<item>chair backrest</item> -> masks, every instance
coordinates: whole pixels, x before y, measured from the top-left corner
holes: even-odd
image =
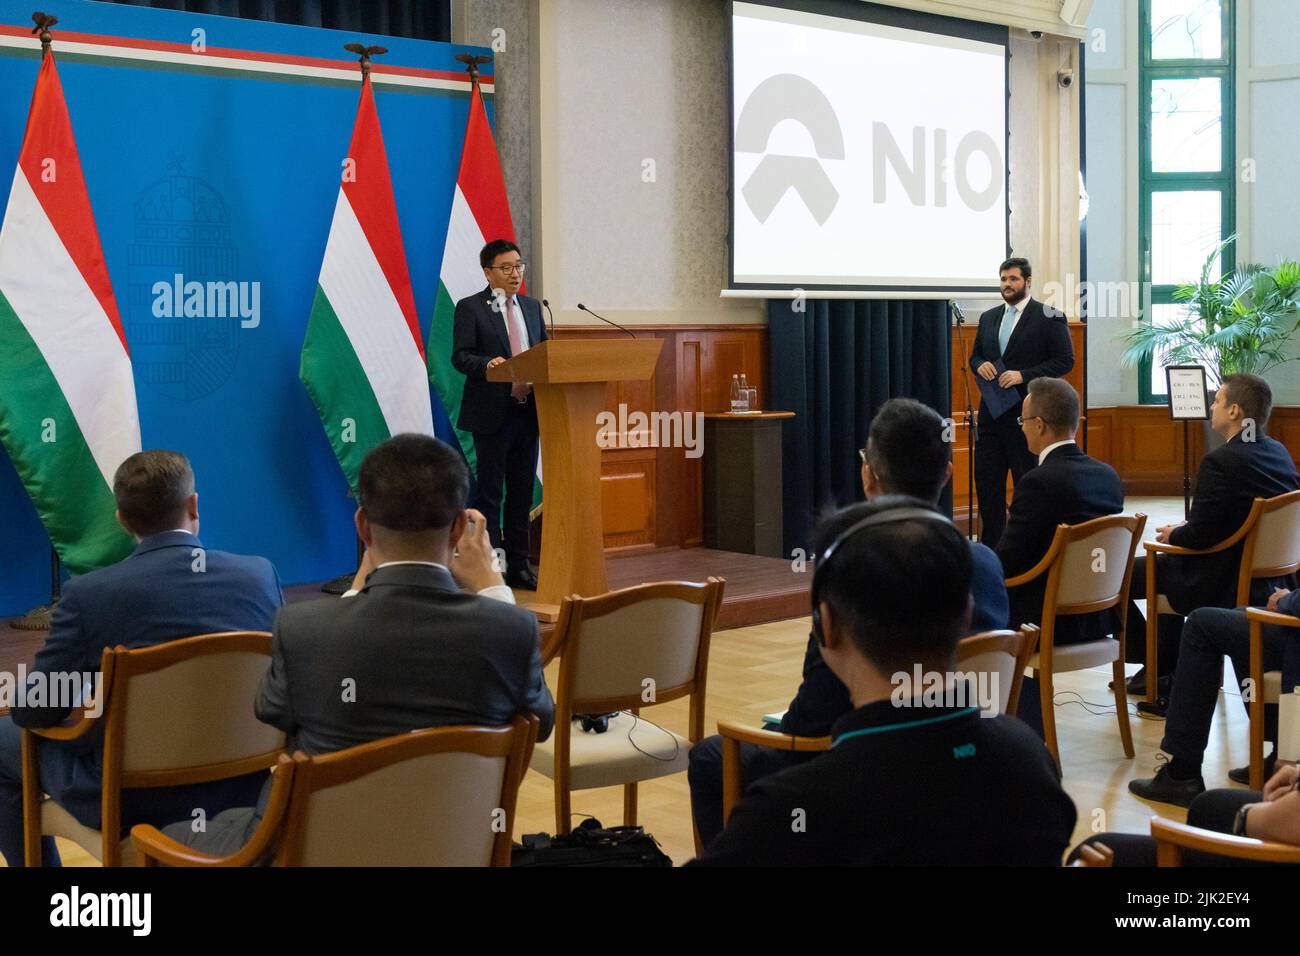
[[[992,712],[998,714],[1015,714],[1026,665],[1037,645],[1039,630],[1038,626],[1026,624],[1018,630],[994,630],[964,638],[958,643],[954,671],[974,675],[977,681],[983,679],[983,687],[997,695]]]
[[[276,858],[277,866],[509,866],[517,792],[537,737],[538,718],[525,714],[503,727],[442,727],[398,735],[323,756],[293,755],[295,770]]]
[[[1105,516],[1075,525],[1059,525],[1052,546],[1057,551],[1055,561],[1049,573],[1046,597],[1054,604],[1054,615],[1090,613],[1126,603],[1133,560],[1146,522],[1146,514]]]
[[[271,767],[286,743],[284,733],[259,721],[254,714],[254,699],[271,660],[271,634],[264,632],[229,632],[201,635],[141,649],[105,649],[104,664],[106,691],[104,765],[105,790],[114,782],[120,788],[176,786],[228,778]]]
[[[1249,602],[1250,581],[1254,578],[1283,576],[1300,570],[1300,490],[1266,499],[1256,499],[1252,508],[1253,524],[1245,539],[1239,576],[1238,605]]]
[[[725,585],[724,579],[710,577],[706,583],[666,582],[641,585],[592,598],[565,597],[556,626],[556,644],[561,655],[557,702],[557,724],[566,723],[573,713],[602,713],[635,708],[692,695],[691,741],[699,740],[703,729],[703,703],[710,637]]]

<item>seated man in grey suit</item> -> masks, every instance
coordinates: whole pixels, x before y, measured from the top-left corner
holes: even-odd
[[[554,726],[554,702],[543,676],[536,617],[516,606],[497,569],[482,514],[465,510],[470,478],[460,454],[428,435],[402,434],[380,444],[366,458],[360,468],[356,528],[368,551],[355,595],[288,606],[275,619],[272,662],[254,703],[257,717],[289,734],[289,748],[319,755],[422,728],[453,725],[503,725],[524,711],[540,718],[539,736],[545,740]],[[204,851],[223,855],[237,850],[255,830],[270,790],[266,787],[257,806],[228,811],[209,821],[205,832],[193,832],[192,822],[182,821],[166,828],[166,835]]]
[[[71,579],[55,607],[49,636],[36,657],[30,679],[46,681],[59,674],[98,672],[105,647],[143,648],[204,633],[243,630],[268,630],[283,599],[277,572],[267,559],[205,549],[198,537],[199,516],[193,471],[183,454],[154,449],[130,456],[116,470],[113,486],[118,522],[139,541],[131,555],[121,562]],[[42,789],[85,826],[99,828],[101,811],[102,733],[93,733],[72,742],[43,741],[38,747]],[[197,806],[210,816],[255,798],[267,774],[259,773],[230,780],[175,788],[130,789],[122,793],[123,832],[136,823],[163,823],[187,815]],[[23,865],[20,729],[56,726],[73,708],[65,701],[53,706],[14,706],[9,718],[0,718],[0,850],[11,867]],[[53,838],[42,839],[42,862],[58,866],[59,858]]]

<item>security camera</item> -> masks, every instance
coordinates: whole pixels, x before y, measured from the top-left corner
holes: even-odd
[[[1043,32],[1038,30],[1034,30],[1029,32],[1031,37],[1034,41],[1041,41],[1043,37]]]
[[[1074,71],[1069,68],[1064,68],[1057,71],[1057,75],[1058,85],[1064,89],[1068,89],[1072,87],[1074,80]]]

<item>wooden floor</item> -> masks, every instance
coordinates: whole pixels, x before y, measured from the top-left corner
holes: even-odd
[[[1145,804],[1127,792],[1128,780],[1152,775],[1165,722],[1132,715],[1136,760],[1124,759],[1108,683],[1109,669],[1103,668],[1058,676],[1055,709],[1064,767],[1064,786],[1076,804],[1078,819],[1072,844],[1102,829],[1146,833],[1153,812],[1183,820],[1186,812],[1173,806]],[[712,729],[721,718],[755,722],[760,714],[786,708],[798,684],[810,620],[805,617],[717,631],[711,645],[706,727]],[[640,823],[652,833],[675,863],[683,863],[694,854],[686,774],[644,783],[640,789]],[[1203,770],[1208,787],[1228,787],[1227,770],[1247,763],[1248,722],[1239,698],[1223,693],[1217,708]],[[521,789],[516,834],[554,830],[553,789],[549,779],[530,771]],[[572,803],[575,814],[592,814],[609,826],[621,822],[622,788],[575,792]],[[1181,519],[1181,499],[1129,499],[1126,511],[1142,510],[1151,516],[1150,527]],[[642,715],[685,736],[688,727],[685,700],[646,709]],[[82,850],[60,841],[67,865],[98,865]],[[547,671],[548,684],[555,687],[558,663]]]

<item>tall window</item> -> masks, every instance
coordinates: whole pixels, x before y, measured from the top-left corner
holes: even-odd
[[[1217,243],[1234,231],[1235,155],[1233,109],[1232,0],[1140,0],[1140,124],[1140,267],[1145,281],[1150,283],[1152,307],[1143,319],[1169,325],[1180,317],[1183,308],[1172,296],[1178,285],[1198,280],[1203,263]],[[1157,356],[1141,366],[1140,399],[1143,403],[1167,402],[1164,362]],[[1234,267],[1230,247],[1216,264],[1212,278]]]

